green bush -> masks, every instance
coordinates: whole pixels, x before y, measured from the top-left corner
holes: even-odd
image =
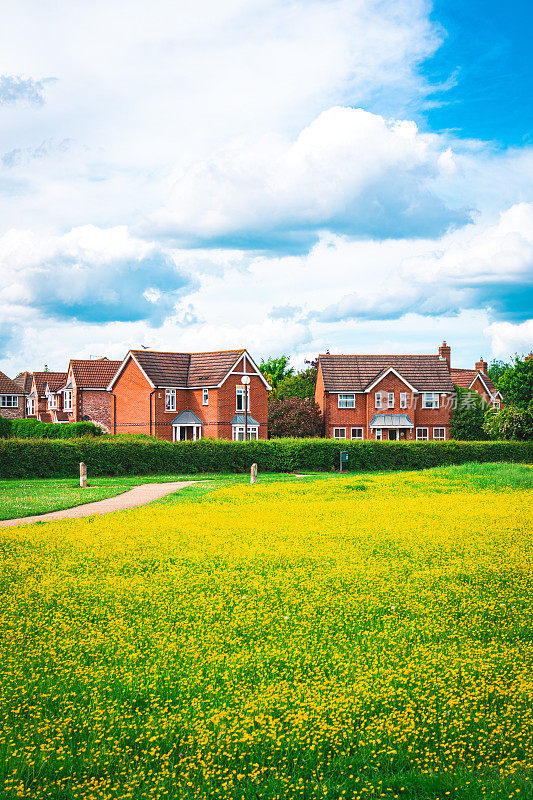
[[[84,436],[97,436],[101,435],[101,430],[98,426],[91,422],[64,423],[64,424],[43,423],[34,418],[12,419],[8,419],[0,417],[0,438],[42,438],[65,439],[76,438]]]
[[[512,462],[533,463],[533,442],[457,442],[402,442],[348,441],[341,444],[331,439],[285,439],[245,442],[205,439],[195,442],[169,442],[152,439],[116,439],[111,437],[51,441],[46,439],[0,439],[0,478],[51,477],[72,477],[78,474],[80,461],[86,462],[90,475],[227,473],[247,472],[253,462],[257,463],[260,472],[331,471],[339,468],[339,453],[341,449],[349,452],[347,469],[351,471],[413,469],[470,462]]]

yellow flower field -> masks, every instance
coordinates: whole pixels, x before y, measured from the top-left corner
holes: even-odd
[[[533,572],[531,468],[490,465],[472,471],[461,468],[250,486],[232,485],[197,497],[104,517],[0,531],[2,552],[1,602],[0,793],[1,798],[230,798],[252,800],[259,798],[474,798],[533,797]]]

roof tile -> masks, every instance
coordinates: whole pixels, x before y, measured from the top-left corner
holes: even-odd
[[[121,364],[121,361],[110,360],[106,358],[99,359],[71,359],[70,364],[77,388],[84,388],[105,389],[111,381]]]
[[[235,350],[198,353],[163,352],[144,350],[131,350],[133,355],[145,373],[155,386],[162,387],[190,388],[196,386],[215,386],[220,383],[245,350]]]
[[[0,393],[5,394],[19,395],[23,393],[21,387],[2,372],[0,372]]]
[[[327,354],[319,356],[326,391],[363,391],[377,378],[391,366],[418,391],[434,391],[453,392],[453,387],[447,362],[438,355],[334,355]]]

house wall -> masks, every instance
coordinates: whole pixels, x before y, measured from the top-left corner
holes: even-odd
[[[219,421],[217,438],[232,439],[231,421],[236,413],[243,413],[236,411],[236,387],[241,384],[242,373],[237,372],[229,375],[219,391],[218,416]],[[256,374],[250,374],[249,395],[249,414],[259,423],[258,438],[263,439],[268,439],[268,392],[260,376]]]
[[[149,434],[150,405],[149,407],[151,387],[133,359],[130,359],[113,387],[113,392],[116,398],[116,433]],[[113,430],[113,398],[111,394],[111,426]]]
[[[25,404],[26,400],[25,396],[18,396],[18,406],[14,408],[10,407],[0,407],[0,416],[7,419],[20,419],[25,417]],[[8,391],[3,394],[10,394]]]
[[[90,420],[104,428],[108,432],[112,432],[112,414],[113,398],[111,394],[105,391],[94,389],[79,389],[75,391],[76,402],[72,404],[75,411],[71,416],[71,421],[75,422],[82,421],[84,416],[88,416]]]
[[[428,436],[433,439],[433,427],[442,427],[446,429],[445,438],[449,439],[449,431],[451,410],[449,406],[449,396],[440,396],[438,409],[422,409],[422,394],[416,394],[400,379],[391,372],[372,388],[370,392],[362,394],[355,394],[355,409],[338,409],[338,395],[327,392],[324,406],[325,430],[325,438],[333,438],[333,429],[337,427],[346,427],[346,438],[349,439],[351,435],[350,427],[363,427],[363,439],[375,439],[375,433],[369,427],[374,414],[408,414],[414,425],[413,429],[400,433],[400,437],[410,441],[416,439],[416,427],[429,427]],[[407,393],[407,409],[400,408],[400,392]],[[375,394],[381,391],[382,405],[381,409],[375,407]],[[394,408],[388,408],[388,392],[394,392]],[[383,439],[387,439],[387,431],[383,429]]]

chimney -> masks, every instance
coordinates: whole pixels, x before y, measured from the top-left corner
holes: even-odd
[[[442,344],[439,348],[439,356],[444,359],[447,363],[449,368],[451,368],[451,349],[444,340]]]
[[[482,356],[478,362],[476,362],[475,367],[476,371],[479,371],[486,375],[487,373],[488,367],[487,362],[484,361]]]

